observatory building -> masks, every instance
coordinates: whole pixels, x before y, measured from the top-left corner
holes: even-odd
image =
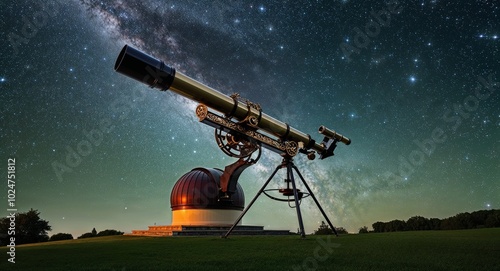
[[[221,169],[203,168],[195,168],[181,177],[175,184],[171,192],[170,199],[170,203],[172,211],[172,221],[171,225],[159,225],[149,226],[149,230],[134,230],[128,235],[141,236],[204,235],[222,235],[231,227],[243,210],[245,206],[245,198],[243,190],[238,182],[236,192],[229,198],[221,197],[219,193],[220,182],[220,178],[223,173]],[[262,226],[257,226],[241,225],[241,221],[236,227],[232,234],[249,235],[280,235],[289,234],[288,230],[264,230]]]
[[[216,169],[196,168],[191,171],[180,178],[174,186],[171,193],[170,200],[172,211],[172,225],[231,225],[238,217],[244,209],[245,199],[243,190],[238,182],[236,192],[232,195],[230,200],[225,200],[219,199],[219,181],[223,171]]]

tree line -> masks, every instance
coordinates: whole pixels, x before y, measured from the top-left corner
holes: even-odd
[[[379,221],[372,224],[373,232],[385,232],[408,231],[433,230],[453,230],[466,229],[489,228],[500,227],[500,210],[480,210],[480,211],[460,213],[454,216],[443,219],[435,218],[427,218],[420,216],[414,216],[405,221],[403,220],[394,220],[387,222],[381,222]],[[363,227],[359,229],[359,233],[369,233],[367,227]]]
[[[325,235],[334,234],[332,229],[331,229],[323,220],[317,230],[314,231],[314,235]],[[337,234],[348,234],[347,230],[345,228],[341,227],[335,227]]]
[[[78,239],[87,238],[98,237],[103,236],[118,235],[122,235],[125,233],[120,231],[109,229],[103,231],[97,232],[95,228],[92,228],[94,229],[90,232],[85,233],[78,237]]]
[[[70,240],[74,239],[72,235],[68,233],[58,233],[53,235],[49,238],[48,232],[51,231],[51,227],[47,221],[40,218],[40,212],[31,208],[28,212],[12,214],[12,218],[11,216],[0,218],[0,246],[5,246],[9,243],[10,237],[14,236],[16,245],[51,241],[66,240]],[[111,235],[122,235],[124,232],[109,229],[101,231],[98,234],[94,227],[93,232],[85,233],[77,238],[83,238],[104,236]]]

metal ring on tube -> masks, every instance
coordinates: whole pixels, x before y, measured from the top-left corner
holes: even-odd
[[[233,100],[234,104],[233,102],[233,107],[229,114],[225,114],[226,119],[227,118],[231,118],[234,114],[236,111],[237,110],[239,101],[238,101],[237,97],[238,97],[236,93],[230,96]]]
[[[285,134],[280,137],[282,138],[280,139],[285,140],[289,134],[290,130],[290,127],[288,123],[284,123],[286,126],[286,130]]]

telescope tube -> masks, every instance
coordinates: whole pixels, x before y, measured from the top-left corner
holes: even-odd
[[[259,116],[257,127],[272,135],[284,140],[299,142],[303,142],[305,149],[313,149],[319,153],[325,152],[325,145],[319,144],[308,135],[268,115],[261,112],[245,103],[236,100],[187,76],[164,64],[164,62],[142,52],[126,44],[121,51],[115,63],[114,70],[159,90],[164,91],[169,89],[174,92],[189,99],[199,102],[226,115],[229,115],[240,121],[245,119],[249,116]]]

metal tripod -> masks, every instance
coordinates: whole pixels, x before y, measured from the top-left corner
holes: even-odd
[[[297,173],[302,182],[315,202],[320,211],[330,227],[333,231],[336,236],[338,236],[337,232],[335,228],[327,216],[316,198],[314,194],[293,162],[293,158],[288,155],[284,155],[282,163],[278,165],[274,171],[256,195],[249,204],[240,215],[229,230],[221,238],[227,238],[241,220],[246,213],[251,207],[260,195],[262,194],[269,183],[280,169],[287,168],[287,177],[292,183],[295,204],[299,225],[301,238],[305,238],[305,234],[302,216],[301,214],[300,207],[299,198],[294,177],[293,170]]]

